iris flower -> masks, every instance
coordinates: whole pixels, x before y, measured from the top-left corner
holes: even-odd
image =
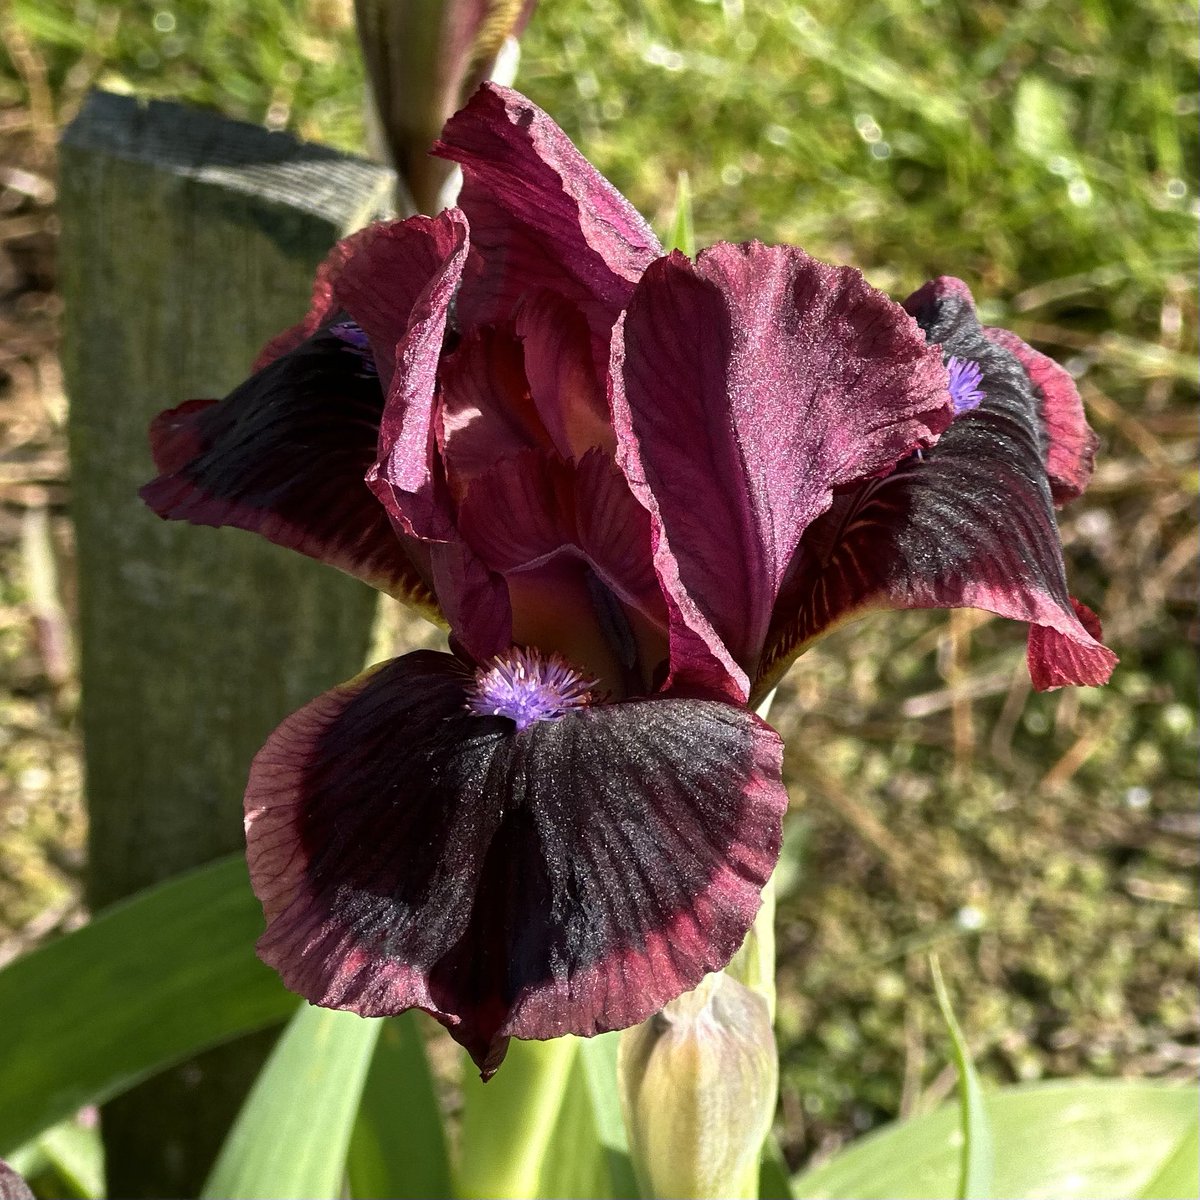
[[[1029,624],[1028,663],[1036,688],[1105,682],[1115,662],[1093,615],[1068,595],[1053,508],[1085,488],[1095,445],[1069,374],[1007,332],[979,326],[966,285],[938,278],[898,305],[849,268],[828,266],[792,246],[715,244],[694,259],[664,251],[645,222],[540,110],[517,92],[486,84],[446,126],[434,152],[463,166],[461,209],[372,226],[338,244],[320,270],[306,320],[268,345],[253,376],[222,401],[191,401],[158,417],[151,434],[159,474],[142,497],[161,517],[248,529],[349,572],[448,625],[450,653],[414,652],[379,665],[285,719],[253,762],[245,802],[249,868],[268,923],[258,953],[310,1002],[376,1016],[418,1007],[436,1016],[490,1075],[510,1039],[593,1033],[637,1024],[728,961],[749,928],[778,855],[785,797],[779,736],[752,711],[800,651],[834,625],[872,609],[974,606]]]

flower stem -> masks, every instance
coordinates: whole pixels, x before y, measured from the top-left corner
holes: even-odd
[[[464,1105],[457,1194],[467,1200],[490,1198],[497,1200],[532,1200],[539,1195],[539,1182],[547,1153],[570,1151],[548,1145],[578,1051],[577,1039],[565,1037],[546,1042],[512,1040],[502,1068],[485,1086],[469,1064],[463,1083]]]

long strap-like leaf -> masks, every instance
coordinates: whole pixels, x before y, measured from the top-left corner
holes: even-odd
[[[205,1200],[335,1200],[342,1195],[348,1147],[371,1057],[383,1022],[351,1013],[305,1006],[296,1012],[249,1094],[201,1193]]]
[[[103,912],[93,922],[19,959],[0,971],[0,1156],[87,1104],[100,1102],[204,1048],[285,1019],[299,1003],[255,957],[253,947],[261,927],[261,912],[249,886],[242,857],[227,858],[148,890]]]

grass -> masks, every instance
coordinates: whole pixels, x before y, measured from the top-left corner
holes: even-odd
[[[959,2],[735,0],[546,0],[525,37],[520,83],[662,230],[669,224],[678,172],[690,174],[698,243],[751,237],[800,243],[816,255],[861,266],[874,282],[901,295],[939,272],[967,279],[989,320],[1016,329],[1074,370],[1104,445],[1094,487],[1063,518],[1073,589],[1101,613],[1123,664],[1107,690],[1030,695],[1018,628],[971,614],[893,614],[838,632],[798,663],[773,711],[789,742],[788,774],[794,802],[790,883],[781,903],[782,1130],[793,1164],[899,1112],[927,1108],[951,1087],[923,956],[935,944],[960,1000],[959,1014],[985,1076],[999,1081],[1072,1073],[1193,1074],[1197,1063],[1195,836],[1195,425],[1196,37],[1194,8],[1161,0]],[[87,0],[13,0],[8,61],[0,57],[0,103],[63,120],[89,84],[185,99],[351,149],[360,146],[362,84],[347,4],[337,0],[104,3]]]

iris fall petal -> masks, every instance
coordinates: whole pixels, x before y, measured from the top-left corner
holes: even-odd
[[[223,401],[191,401],[158,416],[151,428],[151,447],[160,475],[141,489],[140,496],[160,517],[211,526],[231,526],[256,532],[269,540],[324,561],[431,612],[437,610],[418,545],[397,535],[363,478],[375,457],[377,433],[384,405],[380,382],[356,349],[324,329],[259,371]]]
[[[268,920],[259,951],[293,989],[317,1003],[374,1016],[420,1006],[439,1018],[488,1075],[498,1063],[508,1037],[547,1038],[569,1033],[588,1035],[636,1023],[728,960],[749,927],[777,855],[786,794],[780,780],[781,747],[777,735],[745,709],[715,701],[658,699],[581,708],[518,731],[507,717],[477,716],[466,708],[471,675],[452,656],[418,651],[319,698],[283,723],[256,758],[245,801],[250,873]]]
[[[1099,642],[1099,622],[1068,595],[1046,461],[1046,436],[1040,424],[1041,401],[1022,362],[980,328],[964,284],[939,282],[916,293],[908,303],[931,341],[946,353],[980,365],[984,401],[956,419],[934,448],[907,460],[893,474],[842,494],[805,539],[776,612],[758,687],[766,690],[800,648],[831,626],[871,608],[978,607],[1030,624],[1029,667],[1036,687],[1106,683],[1117,657]]]

